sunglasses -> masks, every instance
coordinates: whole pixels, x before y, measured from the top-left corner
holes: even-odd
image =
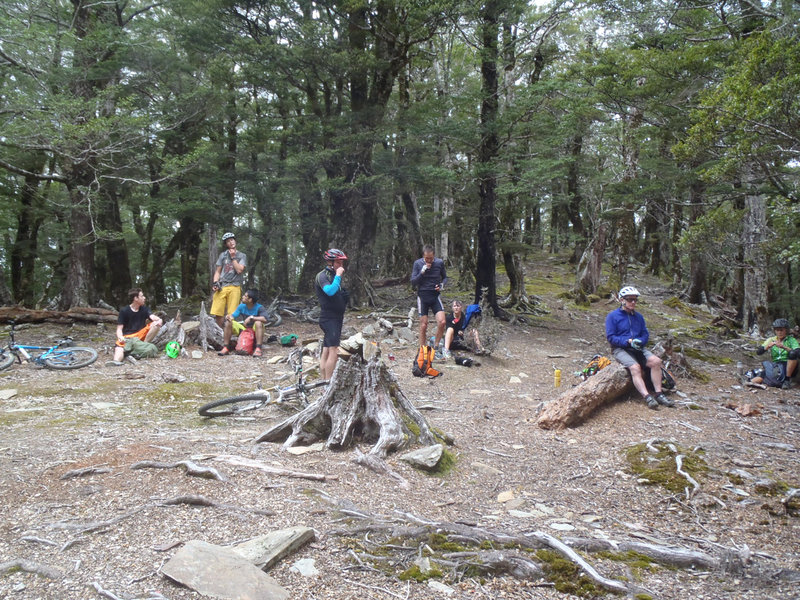
[[[625,296],[624,301],[629,302],[638,302],[638,298],[636,297],[626,297]]]

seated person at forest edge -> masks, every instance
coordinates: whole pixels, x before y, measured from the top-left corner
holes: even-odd
[[[463,310],[463,303],[459,300],[452,301],[452,312],[446,316],[446,328],[444,340],[444,358],[447,359],[451,357],[451,350],[469,350],[465,340],[466,316]],[[483,352],[477,330],[472,329],[470,333],[474,346],[474,350],[477,355]]]
[[[150,343],[156,335],[163,323],[160,317],[151,313],[147,306],[145,306],[146,298],[140,288],[133,288],[128,292],[130,304],[121,309],[118,316],[118,324],[116,332],[116,344],[114,352],[114,359],[106,365],[122,365],[125,356],[124,351],[126,338],[135,338]]]
[[[261,346],[263,341],[264,324],[267,320],[267,312],[265,307],[257,302],[258,298],[258,291],[251,289],[245,292],[241,299],[242,303],[237,306],[233,313],[226,315],[224,326],[223,349],[217,354],[224,356],[230,353],[229,347],[231,338],[234,333],[238,334],[246,328],[253,328],[255,336],[255,344],[253,352],[254,357],[262,356]]]
[[[774,387],[782,387],[788,390],[791,386],[791,380],[797,373],[798,358],[800,358],[800,344],[795,337],[788,335],[789,323],[787,319],[779,318],[774,321],[772,326],[776,336],[768,338],[758,350],[756,354],[761,355],[770,350],[770,360],[763,362],[763,374],[752,378],[751,381],[755,383],[762,383]]]
[[[645,348],[650,337],[643,316],[635,310],[640,294],[637,289],[631,286],[624,286],[619,293],[621,306],[607,315],[605,324],[606,328],[606,336],[611,346],[614,358],[628,369],[635,387],[644,399],[649,409],[657,409],[659,404],[670,407],[675,403],[662,393],[662,363],[660,358]],[[655,396],[649,393],[643,375],[644,366],[649,369]]]

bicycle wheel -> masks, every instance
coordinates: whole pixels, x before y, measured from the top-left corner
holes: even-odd
[[[268,314],[266,318],[265,327],[275,327],[279,326],[282,322],[282,316],[276,311],[275,311]]]
[[[16,358],[14,354],[10,351],[6,349],[7,350],[0,350],[0,371],[4,370],[10,367],[14,362]]]
[[[85,347],[73,347],[69,348],[56,350],[43,359],[44,365],[49,368],[59,370],[68,370],[81,368],[90,365],[96,361],[98,357],[97,351],[91,348]]]
[[[258,409],[270,403],[271,397],[270,393],[264,390],[260,390],[249,394],[216,400],[199,407],[198,411],[201,416],[208,417],[213,417],[234,415]]]

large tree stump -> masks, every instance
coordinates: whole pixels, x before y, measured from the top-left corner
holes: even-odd
[[[614,363],[575,387],[568,389],[553,401],[545,406],[537,421],[538,426],[544,429],[560,429],[577,424],[587,419],[592,412],[600,406],[623,395],[631,392],[634,388],[629,372],[618,363]]]
[[[326,446],[331,449],[342,449],[358,441],[374,444],[369,454],[385,457],[389,453],[412,443],[434,444],[437,440],[426,420],[400,389],[398,382],[378,355],[365,362],[360,355],[355,354],[346,361],[339,361],[329,384],[322,397],[299,413],[279,423],[258,437],[256,442],[283,442],[284,448],[300,444],[309,444],[322,439],[326,440]]]

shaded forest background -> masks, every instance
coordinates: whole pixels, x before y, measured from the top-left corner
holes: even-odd
[[[152,306],[207,295],[222,232],[232,230],[248,259],[247,284],[267,294],[309,294],[323,248],[335,246],[348,252],[353,304],[370,304],[374,281],[407,275],[423,243],[433,243],[462,287],[510,309],[530,302],[522,263],[529,253],[568,254],[575,266],[574,294],[585,296],[629,282],[628,269],[632,263],[666,279],[691,302],[723,302],[735,307],[743,330],[764,331],[774,316],[800,317],[797,299],[800,282],[800,38],[800,3],[793,0],[554,2],[427,0],[234,1],[230,0],[111,1],[13,0],[0,5],[0,265],[0,303],[68,308],[105,302],[121,306],[131,285],[143,286]],[[510,283],[497,290],[496,275],[502,270]],[[611,277],[600,277],[601,264],[612,265]]]

